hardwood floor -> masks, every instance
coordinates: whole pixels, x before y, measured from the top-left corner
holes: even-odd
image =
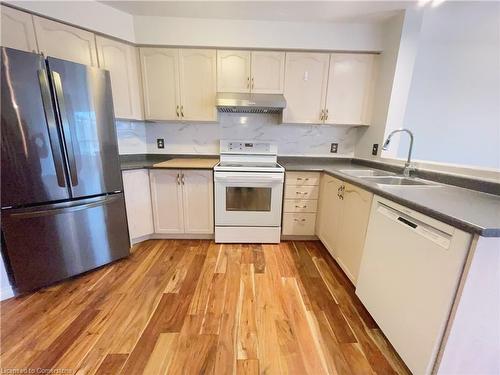
[[[354,294],[354,288],[319,241],[284,242],[279,245],[219,245],[207,240],[151,240],[135,246],[131,257],[98,270],[20,298],[1,302],[1,368],[48,368],[67,369],[67,374],[269,374],[404,374],[409,372]]]

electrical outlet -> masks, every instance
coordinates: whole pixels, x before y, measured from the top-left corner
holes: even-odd
[[[338,149],[338,143],[331,143],[331,147],[330,152],[333,153],[337,153]]]
[[[164,149],[165,145],[164,143],[164,139],[162,138],[158,138],[157,141],[157,148],[160,149]]]
[[[377,155],[378,151],[378,146],[380,145],[376,144],[373,144],[372,151],[372,155],[375,156]]]

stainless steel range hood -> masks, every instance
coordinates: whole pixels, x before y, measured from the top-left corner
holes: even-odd
[[[286,106],[286,100],[282,94],[264,94],[242,93],[217,93],[216,105],[219,112],[232,113],[281,113]]]

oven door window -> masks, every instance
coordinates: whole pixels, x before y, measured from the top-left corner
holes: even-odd
[[[226,211],[271,211],[271,201],[272,187],[226,187]]]

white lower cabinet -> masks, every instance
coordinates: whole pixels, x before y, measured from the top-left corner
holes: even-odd
[[[124,192],[129,230],[129,234],[132,241],[135,239],[152,234],[154,231],[149,178],[149,174],[147,169],[137,169],[137,170],[122,171]]]
[[[184,233],[201,233],[210,234],[214,232],[213,195],[213,174],[211,170],[182,170],[181,183],[183,193]]]
[[[211,170],[158,170],[150,170],[151,193],[155,233],[174,234],[213,234],[213,174]]]
[[[373,194],[355,186],[325,174],[322,178],[319,206],[318,223],[316,229],[317,235],[331,254],[336,260],[352,282],[356,284],[359,271]]]
[[[320,174],[316,172],[286,172],[283,212],[282,234],[296,236],[313,236],[315,232],[316,215],[318,192],[318,187]]]

